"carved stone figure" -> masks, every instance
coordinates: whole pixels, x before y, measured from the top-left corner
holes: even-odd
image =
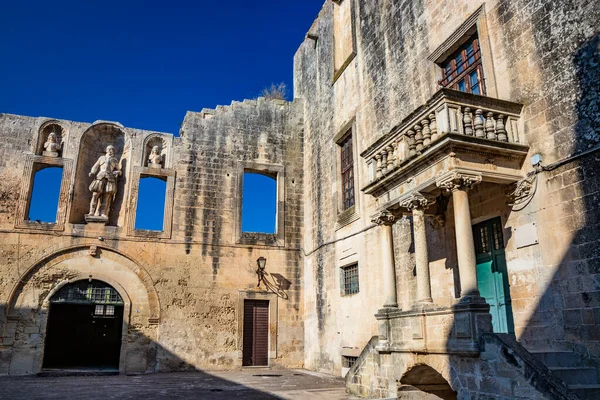
[[[148,159],[148,166],[154,168],[161,168],[162,160],[162,155],[160,154],[160,150],[159,146],[153,146],[151,153]]]
[[[61,149],[61,145],[63,144],[58,142],[57,135],[53,132],[51,132],[48,137],[46,142],[44,144],[44,150],[43,155],[46,156],[54,157],[58,157],[58,153]]]
[[[110,210],[111,204],[117,192],[117,178],[122,174],[119,168],[119,164],[118,160],[115,156],[115,147],[109,144],[106,148],[106,154],[100,157],[94,165],[89,174],[90,177],[95,176],[94,181],[90,184],[89,189],[92,193],[89,214],[85,217],[100,217],[107,220]]]

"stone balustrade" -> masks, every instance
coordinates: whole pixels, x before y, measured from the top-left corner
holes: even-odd
[[[520,126],[521,105],[497,99],[460,92],[448,89],[441,89],[424,105],[418,108],[387,134],[380,138],[361,155],[367,162],[370,182],[379,180],[400,168],[408,161],[423,154],[430,147],[447,134],[465,135],[489,141],[524,144]]]

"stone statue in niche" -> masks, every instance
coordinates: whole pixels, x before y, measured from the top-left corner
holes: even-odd
[[[54,157],[58,157],[60,151],[62,146],[62,143],[58,142],[58,139],[56,133],[52,132],[48,135],[47,141],[44,144],[44,150],[43,155],[45,156]]]
[[[117,192],[117,179],[122,173],[119,168],[119,162],[115,155],[115,147],[109,144],[106,148],[106,154],[98,158],[97,162],[93,166],[89,175],[91,177],[95,176],[94,181],[90,184],[89,189],[92,193],[89,213],[85,217],[87,222],[106,222],[109,216],[111,204]]]
[[[159,146],[153,146],[151,153],[148,159],[148,166],[152,168],[161,168],[162,160],[162,155],[160,154],[160,150]]]

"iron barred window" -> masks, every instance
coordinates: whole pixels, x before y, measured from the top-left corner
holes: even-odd
[[[342,356],[342,366],[345,368],[352,368],[353,366],[356,362],[358,358],[359,357],[349,356]]]
[[[347,295],[354,294],[359,292],[359,283],[358,264],[354,264],[349,266],[343,267],[341,272],[342,294]]]
[[[350,131],[339,144],[341,149],[341,169],[342,187],[343,209],[344,211],[355,205],[354,182],[353,162],[352,139],[352,132]]]
[[[103,282],[95,280],[90,281],[79,281],[63,287],[55,294],[51,297],[51,302],[56,303],[76,303],[99,304],[123,304],[123,300],[119,294],[115,289]]]
[[[439,83],[443,87],[449,88],[474,94],[485,95],[485,88],[483,84],[483,71],[478,36],[475,34],[462,46],[442,63],[442,79]]]

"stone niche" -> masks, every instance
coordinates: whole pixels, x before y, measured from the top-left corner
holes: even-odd
[[[168,157],[171,145],[171,141],[164,135],[158,134],[152,134],[144,139],[144,145],[143,158],[141,164],[144,167],[168,169],[171,161]],[[158,147],[158,155],[160,155],[160,163],[152,162],[157,160],[150,160],[151,157],[154,158],[152,151],[154,147]]]
[[[131,141],[128,137],[123,127],[117,124],[104,122],[92,125],[83,135],[80,144],[73,190],[73,200],[69,219],[69,223],[80,224],[86,223],[85,215],[89,213],[92,194],[89,187],[95,178],[89,176],[91,169],[100,157],[105,155],[107,146],[110,145],[114,146],[114,156],[118,161],[118,168],[121,172],[116,181],[117,190],[111,205],[106,226],[124,226],[125,214],[124,199],[128,181],[128,174],[131,162]]]
[[[66,140],[66,129],[56,121],[49,121],[41,126],[38,137],[35,153],[37,155],[51,157],[57,157],[62,156],[62,145]],[[52,134],[53,138],[50,138]]]

